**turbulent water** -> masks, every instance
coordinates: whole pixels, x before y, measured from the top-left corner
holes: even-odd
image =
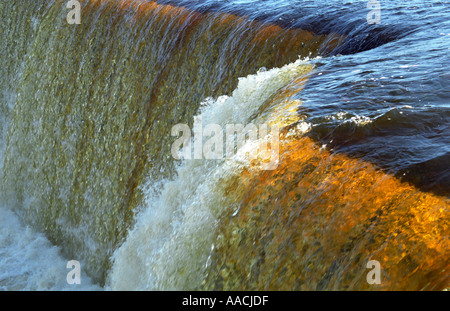
[[[348,290],[441,290],[450,286],[449,202],[450,186],[450,1],[397,1],[173,0],[81,0],[81,24],[68,24],[66,17],[70,10],[64,0],[0,1],[0,288],[6,290],[80,290]],[[185,124],[194,130],[214,124],[223,129],[235,124],[269,125],[280,129],[276,165],[264,170],[269,159],[260,151],[265,144],[274,148],[274,133],[234,147],[232,155],[223,159],[175,159],[171,148],[178,137],[171,132],[176,124]],[[82,268],[82,285],[67,284],[67,261],[80,260]],[[370,285],[366,280],[368,261],[377,260],[382,265],[382,284]],[[367,3],[381,5],[378,16]],[[259,157],[251,159],[249,153],[259,150]]]

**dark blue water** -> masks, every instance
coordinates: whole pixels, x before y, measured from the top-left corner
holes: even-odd
[[[385,8],[382,2],[381,26],[385,25],[388,32],[394,29],[409,30],[400,34],[399,38],[373,49],[345,56],[325,58],[317,62],[319,73],[311,79],[308,87],[299,95],[304,102],[303,109],[313,123],[318,124],[311,135],[332,145],[336,150],[369,160],[426,190],[433,190],[441,194],[448,194],[450,189],[450,53],[450,3],[435,1],[393,1]],[[354,122],[355,118],[370,121],[363,125]],[[340,113],[341,118],[332,118]]]
[[[369,1],[294,1],[272,0],[203,1],[199,0],[163,1],[161,3],[177,3],[202,12],[213,11],[226,12],[280,25],[284,27],[305,29],[320,33],[337,33],[346,35],[345,42],[319,60],[314,60],[317,69],[304,90],[296,96],[304,103],[299,109],[305,120],[314,125],[310,135],[337,151],[372,161],[382,168],[422,188],[442,194],[450,193],[450,38],[450,1],[379,1],[380,9],[379,20],[374,23],[370,13],[375,7],[367,7]]]

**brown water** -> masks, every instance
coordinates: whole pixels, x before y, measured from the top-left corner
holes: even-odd
[[[275,19],[277,9],[270,17],[252,16],[246,5],[209,7],[140,1],[82,0],[82,25],[68,25],[66,0],[39,1],[1,2],[0,99],[2,162],[0,189],[3,204],[13,209],[23,222],[44,233],[52,243],[61,247],[64,258],[81,260],[84,269],[94,281],[113,289],[319,289],[416,289],[439,290],[449,286],[448,208],[447,111],[437,103],[422,108],[403,98],[414,83],[414,76],[404,76],[413,84],[400,87],[395,69],[387,79],[375,78],[365,71],[371,62],[380,62],[374,49],[402,37],[390,28],[351,30],[354,20],[340,28],[324,21],[322,29],[302,15],[303,24],[286,24]],[[204,121],[220,124],[270,124],[282,127],[279,167],[272,171],[258,170],[255,163],[239,160],[178,162],[171,156],[172,126],[182,122],[192,127],[195,115],[204,115]],[[376,288],[366,283],[366,262],[377,259],[382,265],[382,284]],[[371,87],[396,103],[361,103],[363,98],[372,97]],[[390,62],[380,67],[380,76],[390,69]],[[368,41],[361,34],[377,35]],[[414,146],[429,146],[415,153]],[[421,90],[431,87],[421,83]],[[449,90],[443,85],[441,95]],[[401,135],[405,144],[398,144]]]

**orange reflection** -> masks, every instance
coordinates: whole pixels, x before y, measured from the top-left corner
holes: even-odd
[[[372,164],[320,149],[310,138],[290,139],[284,137],[280,145],[280,164],[276,170],[255,172],[247,169],[234,179],[229,181],[224,189],[224,194],[239,206],[239,212],[231,211],[221,219],[211,267],[205,285],[206,289],[248,290],[441,290],[448,286],[450,281],[449,202],[446,198],[423,192],[379,170]],[[369,270],[366,266],[369,259],[381,262],[381,285],[369,285],[365,279]],[[219,280],[215,275],[222,275]]]
[[[244,17],[226,13],[208,13],[202,14],[187,8],[164,4],[159,4],[154,1],[150,1],[122,0],[118,1],[104,0],[83,0],[88,4],[86,8],[90,11],[97,9],[101,6],[120,11],[123,13],[128,12],[133,14],[133,20],[137,20],[151,16],[152,18],[163,19],[172,26],[177,27],[186,27],[192,23],[196,23],[206,18],[211,24],[212,29],[218,30],[217,27],[222,28],[232,26],[236,30],[242,27],[241,33],[249,37],[249,46],[269,46],[276,51],[273,58],[283,58],[289,55],[296,50],[298,55],[308,56],[309,52],[315,53],[325,41],[328,52],[335,48],[345,40],[345,36],[334,33],[326,35],[318,35],[310,31],[299,29],[286,29],[277,25],[248,20]]]

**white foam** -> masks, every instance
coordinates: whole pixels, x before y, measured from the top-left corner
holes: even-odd
[[[226,180],[228,176],[238,173],[247,163],[242,155],[248,146],[244,146],[233,159],[216,161],[206,160],[187,160],[178,167],[175,180],[166,182],[160,195],[156,196],[152,185],[148,184],[146,207],[137,217],[137,223],[125,242],[115,253],[113,257],[114,262],[108,281],[108,288],[115,290],[190,290],[198,288],[203,278],[204,270],[213,245],[213,239],[218,218],[224,208],[239,208],[225,201],[220,190],[221,181]],[[301,73],[302,60],[283,67],[266,71],[260,70],[257,74],[239,79],[238,87],[231,96],[222,96],[216,100],[208,99],[202,104],[201,115],[203,124],[245,124],[252,115],[257,112],[260,106],[282,87]]]
[[[66,268],[68,260],[61,256],[59,248],[51,244],[45,235],[23,224],[15,213],[0,202],[0,290],[25,290],[29,291],[40,290],[72,291],[73,290],[101,290],[99,286],[93,285],[89,277],[81,270],[81,284],[69,285],[67,282],[67,273],[71,270]],[[4,144],[0,138],[0,177],[2,176],[3,154]],[[2,123],[0,129],[6,124]]]
[[[62,290],[66,291],[75,290],[99,290],[100,287],[92,284],[91,280],[82,272],[80,285],[69,285],[66,280],[67,274],[70,270],[66,268],[67,260],[61,256],[59,248],[51,244],[44,235],[22,224],[17,216],[10,210],[3,206],[0,209],[0,290]]]

